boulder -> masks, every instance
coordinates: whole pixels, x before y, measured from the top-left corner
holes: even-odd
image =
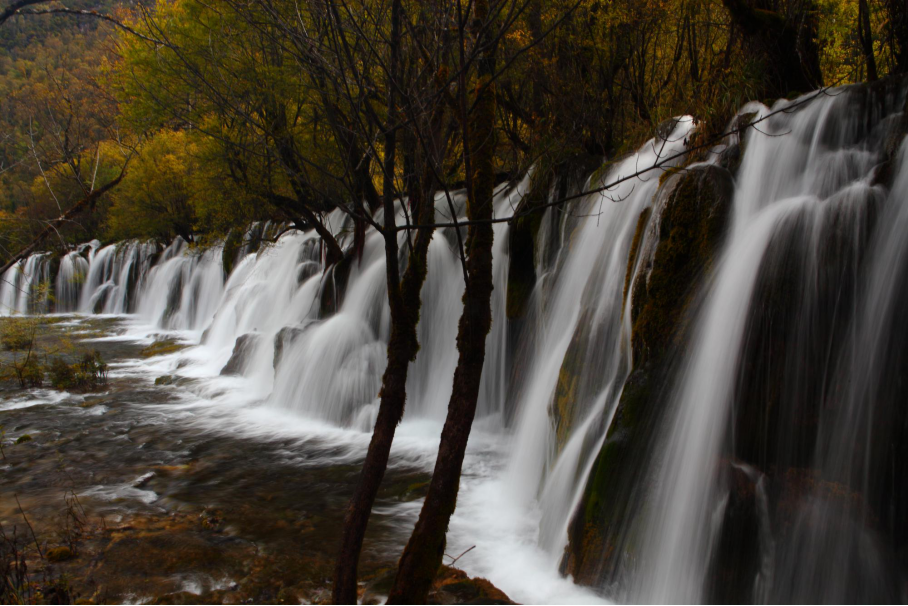
[[[261,341],[263,335],[256,333],[247,333],[237,338],[235,344],[232,354],[226,365],[222,369],[220,375],[243,375],[248,368],[251,356]]]

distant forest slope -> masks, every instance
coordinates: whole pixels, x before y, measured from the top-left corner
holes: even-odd
[[[0,29],[0,233],[2,250],[13,250],[39,228],[41,220],[57,215],[85,195],[82,185],[107,178],[102,166],[95,172],[92,157],[97,158],[99,145],[115,136],[118,110],[116,101],[102,85],[102,76],[114,60],[113,29],[95,18],[64,15],[29,15],[10,18]],[[130,3],[116,0],[77,0],[67,3],[68,8],[120,14]],[[101,214],[84,216],[82,225],[65,227],[62,233],[75,239],[87,239],[100,233]]]
[[[334,20],[348,20],[377,3],[367,0],[345,3],[350,15],[330,15],[326,2],[160,0],[146,5],[130,0],[70,0],[31,5],[0,26],[0,262],[53,226],[49,247],[99,238],[106,241],[129,237],[210,241],[251,220],[269,218],[309,226],[338,204],[374,204],[380,185],[383,138],[367,124],[380,123],[387,111],[381,66],[373,55],[388,37],[381,22],[350,30],[345,44],[318,33]],[[672,116],[691,114],[701,121],[700,138],[722,131],[741,104],[753,99],[768,101],[823,86],[871,79],[906,70],[906,10],[904,0],[528,0],[501,14],[502,34],[494,43],[503,70],[496,76],[495,171],[516,176],[536,164],[535,179],[548,179],[567,164],[593,166],[633,148]],[[423,42],[404,50],[402,94],[414,99],[434,85],[418,69],[429,47]],[[463,155],[456,146],[449,148],[435,178],[437,184],[464,182]],[[75,218],[48,223],[123,172],[122,181]],[[404,2],[410,36],[417,36],[420,10],[454,11],[445,3]],[[413,131],[403,137],[410,150],[405,170],[418,171],[419,139]],[[97,11],[115,21],[59,13],[60,8]],[[439,79],[457,61],[457,54],[430,58],[442,64]],[[362,65],[362,72],[340,78],[344,65]],[[401,172],[399,187],[406,190],[409,176]]]

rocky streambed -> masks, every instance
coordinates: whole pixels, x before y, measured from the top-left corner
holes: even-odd
[[[62,391],[44,386],[23,388],[14,380],[5,380],[0,389],[0,423],[3,427],[0,500],[3,564],[9,568],[11,598],[25,602],[142,603],[296,603],[328,600],[334,552],[346,502],[358,477],[361,454],[332,440],[286,435],[252,437],[200,414],[192,379],[166,374],[167,380],[155,380],[155,362],[181,348],[178,335],[149,335],[136,339],[127,318],[57,317],[39,324],[40,351],[97,351],[108,366],[107,383],[92,391]],[[393,464],[374,510],[361,565],[362,597],[365,602],[379,602],[406,537],[429,476],[423,465]],[[434,599],[442,603],[507,601],[503,593],[452,569],[444,570]],[[23,352],[4,351],[2,361],[7,367]]]

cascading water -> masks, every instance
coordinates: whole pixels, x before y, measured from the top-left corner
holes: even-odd
[[[155,260],[158,249],[156,245],[150,242],[127,241],[109,245],[103,248],[92,247],[89,260],[88,271],[84,278],[78,310],[84,313],[97,313],[120,314],[134,311],[139,285],[147,276]]]
[[[613,412],[630,364],[630,307],[623,298],[628,255],[640,213],[651,204],[663,172],[656,170],[584,199],[561,225],[561,240],[570,243],[563,247],[552,267],[545,267],[540,258],[537,273],[543,276],[535,294],[535,325],[527,336],[534,353],[525,361],[524,383],[513,386],[520,393],[510,475],[510,492],[530,505],[540,496],[541,516],[540,543],[557,562],[567,538],[566,528],[590,461]],[[684,150],[684,141],[694,126],[690,118],[682,118],[663,139],[654,139],[600,177],[600,186],[630,176]]]
[[[89,262],[80,251],[73,251],[63,256],[55,282],[56,306],[56,311],[63,312],[78,311],[81,292],[89,271]]]
[[[653,466],[654,476],[642,515],[627,533],[626,549],[636,552],[628,599],[646,602],[694,602],[728,597],[722,584],[722,538],[734,530],[730,500],[740,499],[739,488],[728,483],[743,459],[774,475],[773,540],[740,541],[739,550],[757,550],[753,571],[733,571],[751,586],[739,587],[734,599],[781,601],[874,601],[899,599],[900,584],[886,568],[892,559],[878,539],[871,511],[897,504],[890,493],[882,502],[858,504],[840,493],[868,499],[866,476],[881,474],[868,452],[877,428],[866,419],[884,415],[895,392],[873,393],[883,382],[876,368],[892,362],[890,347],[903,348],[906,325],[887,311],[904,299],[904,272],[892,271],[904,247],[904,231],[893,237],[893,227],[904,212],[902,177],[889,195],[878,179],[888,138],[901,118],[902,93],[874,97],[864,89],[842,89],[791,112],[778,113],[749,135],[735,190],[732,225],[713,280],[709,281],[690,341],[682,349],[691,355],[679,364]],[[888,228],[874,230],[877,214]],[[867,255],[868,243],[878,254]],[[785,100],[772,109],[785,109]],[[759,107],[758,116],[771,110]]]
[[[53,294],[53,288],[50,263],[51,259],[49,253],[37,253],[28,257],[24,262],[20,261],[8,269],[0,279],[0,315],[38,313],[47,312],[49,300]]]
[[[224,280],[220,246],[200,252],[188,250],[185,241],[178,237],[162,254],[161,260],[144,275],[145,279],[139,286],[137,313],[147,321],[158,326],[191,330],[201,330],[209,323],[223,290]],[[137,251],[120,272],[128,272],[146,258]]]
[[[902,577],[894,554],[908,542],[906,474],[896,462],[908,453],[900,438],[908,417],[892,403],[904,400],[908,326],[898,313],[907,302],[908,152],[884,166],[900,123],[904,92],[843,89],[773,116],[745,138],[724,246],[702,281],[663,383],[657,421],[629,504],[597,558],[619,561],[597,589],[614,598],[636,601],[819,601],[904,599]],[[514,259],[509,224],[495,224],[493,314],[476,423],[449,540],[452,552],[478,547],[462,564],[474,574],[486,575],[519,600],[589,600],[594,597],[557,575],[573,515],[584,508],[584,490],[637,359],[632,342],[634,283],[651,271],[667,201],[679,179],[656,170],[545,213],[534,245],[536,282],[521,320],[507,315]],[[246,411],[262,408],[314,421],[328,440],[343,434],[363,437],[374,423],[389,331],[382,235],[369,232],[359,261],[350,258],[326,271],[318,236],[255,223],[235,242],[199,250],[179,238],[164,250],[153,243],[130,241],[102,247],[96,242],[61,256],[55,277],[50,254],[36,254],[6,272],[0,285],[1,313],[66,312],[133,314],[156,331],[174,331],[199,345],[161,361],[155,368],[193,378],[196,398]],[[399,439],[422,453],[411,459],[429,470],[452,387],[463,277],[454,228],[438,229],[430,246],[418,333],[421,350],[409,373],[407,408]],[[572,192],[625,177],[683,151],[694,122],[687,118],[671,121],[660,136],[592,179],[567,183]],[[495,216],[509,216],[530,191],[531,176],[496,189]],[[338,210],[325,219],[344,247],[351,245],[349,219]],[[724,567],[729,543],[750,558],[731,574]],[[753,524],[740,531],[741,490],[749,494]],[[458,217],[464,217],[465,196],[459,191],[452,199]],[[438,195],[437,216],[449,218],[448,200]],[[767,115],[769,108],[751,103],[741,113]],[[400,232],[401,264],[406,260],[406,232]],[[715,157],[688,170],[712,167]]]

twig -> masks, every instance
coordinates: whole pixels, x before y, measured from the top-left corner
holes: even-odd
[[[43,551],[40,546],[36,535],[33,528],[30,523],[19,501],[17,494],[14,494],[14,497],[24,520],[31,533],[40,557],[44,560],[44,555]]]
[[[449,566],[453,566],[458,560],[471,551],[477,546],[473,545],[467,549],[459,555],[457,557],[453,558]],[[447,557],[451,558],[452,556],[445,554]]]

